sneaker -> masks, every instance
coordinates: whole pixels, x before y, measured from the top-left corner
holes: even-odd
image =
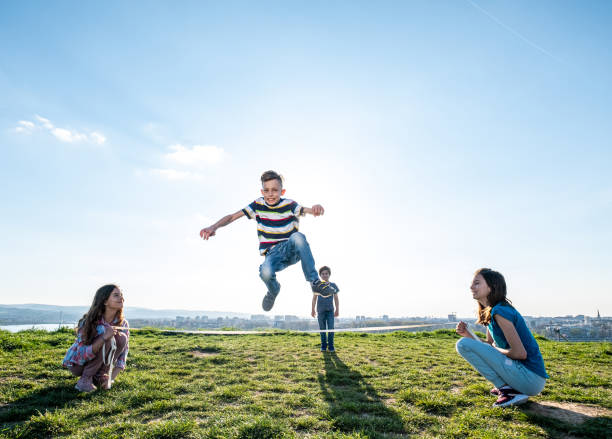
[[[493,405],[493,407],[505,407],[517,405],[525,403],[529,399],[528,395],[523,394],[511,388],[499,388],[499,396],[497,400]]]
[[[498,396],[500,395],[502,390],[507,390],[508,393],[515,394],[521,393],[513,389],[509,386],[508,385],[504,385],[499,388],[495,387],[490,390],[490,394],[493,395]]]
[[[331,347],[330,349],[329,347],[329,352],[334,353],[335,353],[335,348]]]
[[[92,377],[90,376],[81,376],[79,380],[77,382],[74,388],[81,392],[85,392],[87,393],[95,391],[97,389],[95,385],[93,384]]]
[[[276,296],[268,291],[264,297],[262,303],[262,307],[264,311],[270,311],[272,308],[274,304]]]
[[[322,281],[318,279],[311,283],[312,292],[314,293],[318,293],[324,296],[328,296],[333,294],[337,292],[336,291],[334,287],[332,286],[330,282]]]

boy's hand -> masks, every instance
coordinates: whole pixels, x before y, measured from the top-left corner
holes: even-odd
[[[317,205],[313,205],[311,209],[313,217],[314,216],[319,216],[324,214],[324,209],[322,205],[316,204]]]
[[[339,316],[339,312],[337,309],[334,313],[334,317],[338,317]]]
[[[200,237],[205,240],[208,240],[210,236],[215,236],[216,228],[215,228],[212,226],[205,228],[200,231]]]
[[[312,310],[311,312],[311,316],[314,317],[316,317],[316,313],[315,310]]]

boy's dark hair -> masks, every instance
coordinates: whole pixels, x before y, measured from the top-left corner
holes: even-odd
[[[281,175],[276,172],[272,170],[270,170],[265,172],[261,175],[261,181],[262,185],[266,182],[272,180],[278,180],[282,188],[283,183],[283,179]]]
[[[328,271],[330,274],[331,276],[331,270],[328,266],[324,266],[319,269],[319,274],[320,276],[323,271]]]

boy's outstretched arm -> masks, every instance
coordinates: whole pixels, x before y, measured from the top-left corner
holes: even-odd
[[[221,227],[225,226],[231,223],[240,217],[244,216],[244,212],[241,210],[236,213],[227,215],[222,218],[214,224],[201,230],[200,233],[200,237],[205,240],[209,240],[209,237],[214,236],[217,229]]]
[[[319,216],[324,214],[324,209],[322,205],[316,204],[317,205],[313,205],[311,208],[305,207],[303,207],[303,213],[306,214],[311,214],[314,216]]]

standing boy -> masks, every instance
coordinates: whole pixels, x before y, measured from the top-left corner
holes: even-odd
[[[314,293],[312,301],[312,309],[311,313],[312,317],[318,316],[319,328],[322,330],[334,330],[334,317],[338,317],[339,313],[339,302],[337,294],[340,290],[335,283],[329,281],[331,271],[328,266],[322,266],[319,271],[323,284],[319,291]],[[331,352],[335,352],[334,341],[334,332],[321,332],[321,351],[324,352],[328,349]]]
[[[200,236],[205,240],[214,235],[217,229],[231,223],[242,216],[256,220],[260,254],[266,257],[259,269],[261,278],[266,285],[267,291],[262,303],[263,310],[268,311],[272,309],[276,297],[280,290],[280,285],[276,279],[276,273],[300,261],[305,278],[310,283],[313,292],[317,292],[326,285],[319,280],[311,250],[305,236],[298,231],[299,223],[299,217],[309,213],[315,216],[323,215],[325,209],[320,205],[314,205],[310,208],[301,206],[293,200],[281,198],[285,193],[282,184],[282,177],[274,171],[266,171],[261,175],[262,188],[261,192],[263,196],[254,201],[244,208],[233,214],[226,215],[214,224],[200,231]]]

